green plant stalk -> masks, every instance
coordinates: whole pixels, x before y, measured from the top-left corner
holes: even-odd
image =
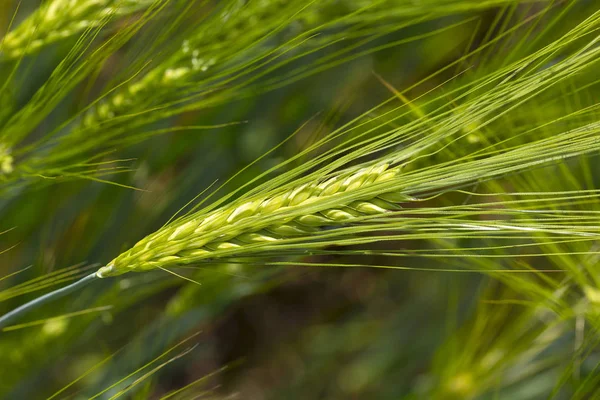
[[[71,284],[36,298],[29,302],[0,317],[0,330],[1,330],[8,325],[25,314],[43,305],[80,289],[98,278],[97,273],[92,273],[77,281]]]

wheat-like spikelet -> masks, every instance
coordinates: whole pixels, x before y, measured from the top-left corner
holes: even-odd
[[[368,215],[380,215],[399,208],[394,204],[411,198],[395,192],[386,191],[381,183],[394,179],[400,172],[400,166],[390,168],[389,164],[379,164],[350,173],[341,174],[320,182],[302,185],[265,198],[255,197],[238,204],[229,205],[206,214],[196,215],[165,227],[146,237],[129,250],[119,256],[97,272],[99,277],[118,275],[131,271],[142,271],[163,267],[192,263],[209,258],[218,258],[223,251],[229,253],[236,249],[243,250],[244,245],[259,244],[273,244],[282,239],[309,236],[327,227],[350,223]],[[333,207],[327,201],[340,194],[354,192],[375,185],[381,189],[380,193]],[[315,206],[319,211],[307,213],[300,210],[307,205]],[[320,202],[327,203],[318,208]],[[300,211],[286,212],[293,209]]]
[[[249,70],[252,64],[264,62],[264,58],[282,43],[273,37],[280,32],[291,43],[308,32],[316,33],[320,28],[340,24],[351,24],[358,13],[362,24],[371,18],[375,21],[385,18],[380,14],[396,10],[406,10],[406,15],[418,15],[423,12],[409,0],[381,0],[375,1],[335,0],[304,1],[300,0],[252,0],[247,2],[234,2],[218,10],[212,18],[201,23],[200,28],[183,40],[177,51],[165,60],[151,69],[138,79],[124,85],[86,112],[80,122],[81,126],[73,126],[74,132],[79,128],[86,130],[93,129],[115,117],[138,114],[157,105],[153,100],[158,100],[161,105],[180,101],[192,87],[192,93],[200,93],[204,89],[210,92],[218,88],[233,75],[247,73],[238,69],[242,65]],[[152,116],[144,114],[144,123],[149,122],[161,114],[154,112]],[[500,3],[508,0],[494,0]]]
[[[125,16],[146,8],[156,0],[52,0],[36,10],[14,29],[4,37],[1,49],[4,58],[16,58],[33,53],[50,44],[81,33],[88,29],[97,27],[102,25],[106,18]]]
[[[273,32],[277,27],[275,23],[297,11],[302,2],[281,0],[261,0],[247,3],[238,2],[217,12],[212,20],[203,22],[200,29],[182,41],[177,51],[164,61],[155,66],[139,79],[124,85],[108,97],[86,112],[81,122],[81,127],[88,129],[97,126],[108,119],[140,111],[156,105],[148,103],[148,99],[157,99],[163,104],[180,99],[182,95],[182,88],[191,83],[209,78],[210,72],[217,64],[222,65],[227,63],[229,57],[238,57],[237,50],[231,54],[230,49],[236,49],[239,42],[250,42],[257,41]],[[152,117],[146,115],[145,120]]]
[[[156,105],[151,99],[157,100],[162,104],[181,101],[182,95],[192,87],[195,93],[201,92],[203,87],[211,92],[234,74],[241,72],[236,68],[243,64],[247,66],[258,61],[281,44],[278,40],[273,40],[274,33],[279,33],[297,39],[307,32],[343,21],[351,23],[350,17],[360,13],[362,24],[371,17],[377,20],[383,17],[379,14],[392,9],[401,9],[412,2],[404,0],[381,0],[373,2],[358,2],[354,0],[324,0],[313,2],[294,0],[254,0],[247,2],[234,2],[216,12],[213,18],[202,22],[202,27],[182,41],[180,47],[168,58],[151,69],[140,78],[122,86],[116,91],[86,112],[81,121],[81,126],[73,126],[74,131],[79,128],[92,129],[113,118],[130,114],[135,115]],[[422,11],[410,8],[408,15],[417,15]],[[144,122],[152,121],[155,115],[144,115]]]

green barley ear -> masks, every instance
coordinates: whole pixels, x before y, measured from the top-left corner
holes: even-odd
[[[575,72],[597,63],[600,49],[590,46],[581,51],[553,65],[514,81],[505,80],[478,97],[462,113],[439,116],[438,128],[428,135],[387,155],[388,159],[393,159],[392,166],[384,159],[377,164],[367,165],[334,175],[328,175],[331,170],[327,167],[298,182],[297,186],[288,186],[280,191],[274,190],[267,195],[261,194],[259,186],[252,195],[208,213],[199,212],[175,222],[146,237],[98,271],[98,277],[119,275],[131,271],[142,271],[198,262],[230,255],[238,255],[261,246],[273,248],[276,244],[300,237],[304,245],[309,246],[312,239],[325,229],[370,219],[398,209],[397,203],[411,199],[405,194],[436,193],[505,174],[514,173],[530,166],[552,162],[558,157],[570,157],[599,150],[600,144],[597,140],[597,123],[527,144],[515,149],[504,150],[497,154],[436,168],[426,168],[401,175],[398,163],[414,159],[444,138],[455,137],[472,117],[490,118],[510,106],[518,105],[533,93],[539,93]],[[360,143],[354,143],[355,150],[341,156],[343,146],[328,154],[329,162],[341,168],[360,158],[404,141],[403,127],[390,131],[382,132],[377,142],[371,137]],[[574,34],[590,29],[594,24],[585,24],[573,30]],[[566,44],[560,41],[544,50],[550,53]],[[523,68],[517,64],[510,67],[517,71]],[[594,23],[598,23],[600,16],[597,12]],[[275,188],[277,178],[269,185]],[[504,72],[508,75],[514,73],[508,69]]]
[[[85,31],[102,26],[106,18],[113,19],[129,15],[135,12],[140,11],[150,6],[155,0],[51,0],[38,8],[14,29],[7,33],[1,47],[3,57],[7,59],[13,59],[34,53],[51,44],[81,34]]]
[[[223,66],[242,62],[247,63],[241,55],[254,47],[259,55],[266,50],[259,48],[262,41],[274,35],[284,27],[281,22],[291,18],[300,10],[307,6],[304,2],[296,0],[292,1],[268,0],[259,2],[253,1],[247,3],[233,1],[225,2],[182,41],[175,52],[161,63],[155,66],[142,77],[124,86],[93,108],[87,111],[78,125],[71,127],[74,133],[89,135],[89,129],[93,130],[117,117],[121,117],[141,112],[148,108],[179,101],[183,91],[195,86],[208,85],[214,75],[223,80]],[[148,103],[148,99],[154,99],[159,104]],[[153,117],[144,115],[145,123]]]
[[[142,271],[178,265],[195,263],[210,258],[217,258],[232,251],[243,252],[244,246],[267,244],[274,244],[285,239],[307,237],[328,228],[352,223],[371,216],[378,216],[399,209],[396,203],[413,200],[410,196],[386,190],[385,183],[397,179],[400,174],[400,167],[391,168],[387,162],[369,166],[353,172],[341,174],[325,180],[308,183],[265,197],[256,196],[239,203],[228,205],[207,214],[199,213],[167,226],[143,239],[128,251],[119,256],[97,272],[98,277],[116,276],[131,271]],[[348,196],[357,193],[354,200],[340,199],[340,195]],[[379,192],[376,196],[372,194],[373,187]],[[310,212],[303,211],[309,205]],[[369,194],[360,196],[361,191]]]

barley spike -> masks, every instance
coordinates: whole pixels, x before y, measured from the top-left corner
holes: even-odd
[[[243,252],[245,246],[253,244],[273,244],[283,239],[308,236],[328,227],[333,227],[357,221],[361,217],[383,214],[400,208],[396,203],[409,201],[413,198],[397,192],[387,192],[383,188],[379,194],[331,207],[329,200],[334,196],[359,190],[396,178],[400,172],[400,166],[390,168],[390,164],[378,164],[349,173],[341,174],[320,182],[305,184],[266,198],[253,198],[239,204],[228,205],[205,214],[193,216],[169,225],[146,237],[97,272],[98,277],[119,275],[131,271],[142,271],[198,262],[202,260],[218,258],[225,250],[229,255],[233,251]],[[308,204],[317,208],[318,212],[308,213],[302,211],[285,213],[293,208],[297,210]],[[326,203],[322,208],[318,207],[320,202]]]
[[[48,45],[84,32],[89,29],[101,26],[104,18],[114,18],[128,15],[146,8],[156,0],[51,0],[35,11],[19,25],[5,36],[1,47],[3,58],[12,59],[37,52]]]

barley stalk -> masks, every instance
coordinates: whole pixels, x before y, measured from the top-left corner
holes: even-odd
[[[390,168],[390,164],[379,164],[350,173],[340,174],[324,181],[301,185],[266,198],[252,198],[241,203],[223,207],[207,214],[193,216],[163,228],[141,240],[132,248],[119,256],[97,272],[99,277],[119,275],[131,271],[144,271],[162,267],[193,263],[210,258],[218,258],[222,252],[230,252],[236,249],[242,250],[244,245],[259,244],[272,244],[283,239],[309,236],[325,228],[355,222],[361,217],[384,214],[389,211],[398,209],[397,202],[410,200],[408,196],[382,189],[379,195],[340,204],[332,209],[327,201],[342,193],[346,194],[377,185],[396,178],[400,172],[400,166]],[[318,212],[302,213],[302,206],[317,206]],[[318,207],[319,202],[326,203],[322,208]]]
[[[10,59],[33,53],[48,45],[83,32],[89,29],[101,26],[106,18],[112,18],[125,16],[146,8],[156,0],[52,0],[36,10],[14,29],[7,33],[3,40],[1,49],[4,57]]]

